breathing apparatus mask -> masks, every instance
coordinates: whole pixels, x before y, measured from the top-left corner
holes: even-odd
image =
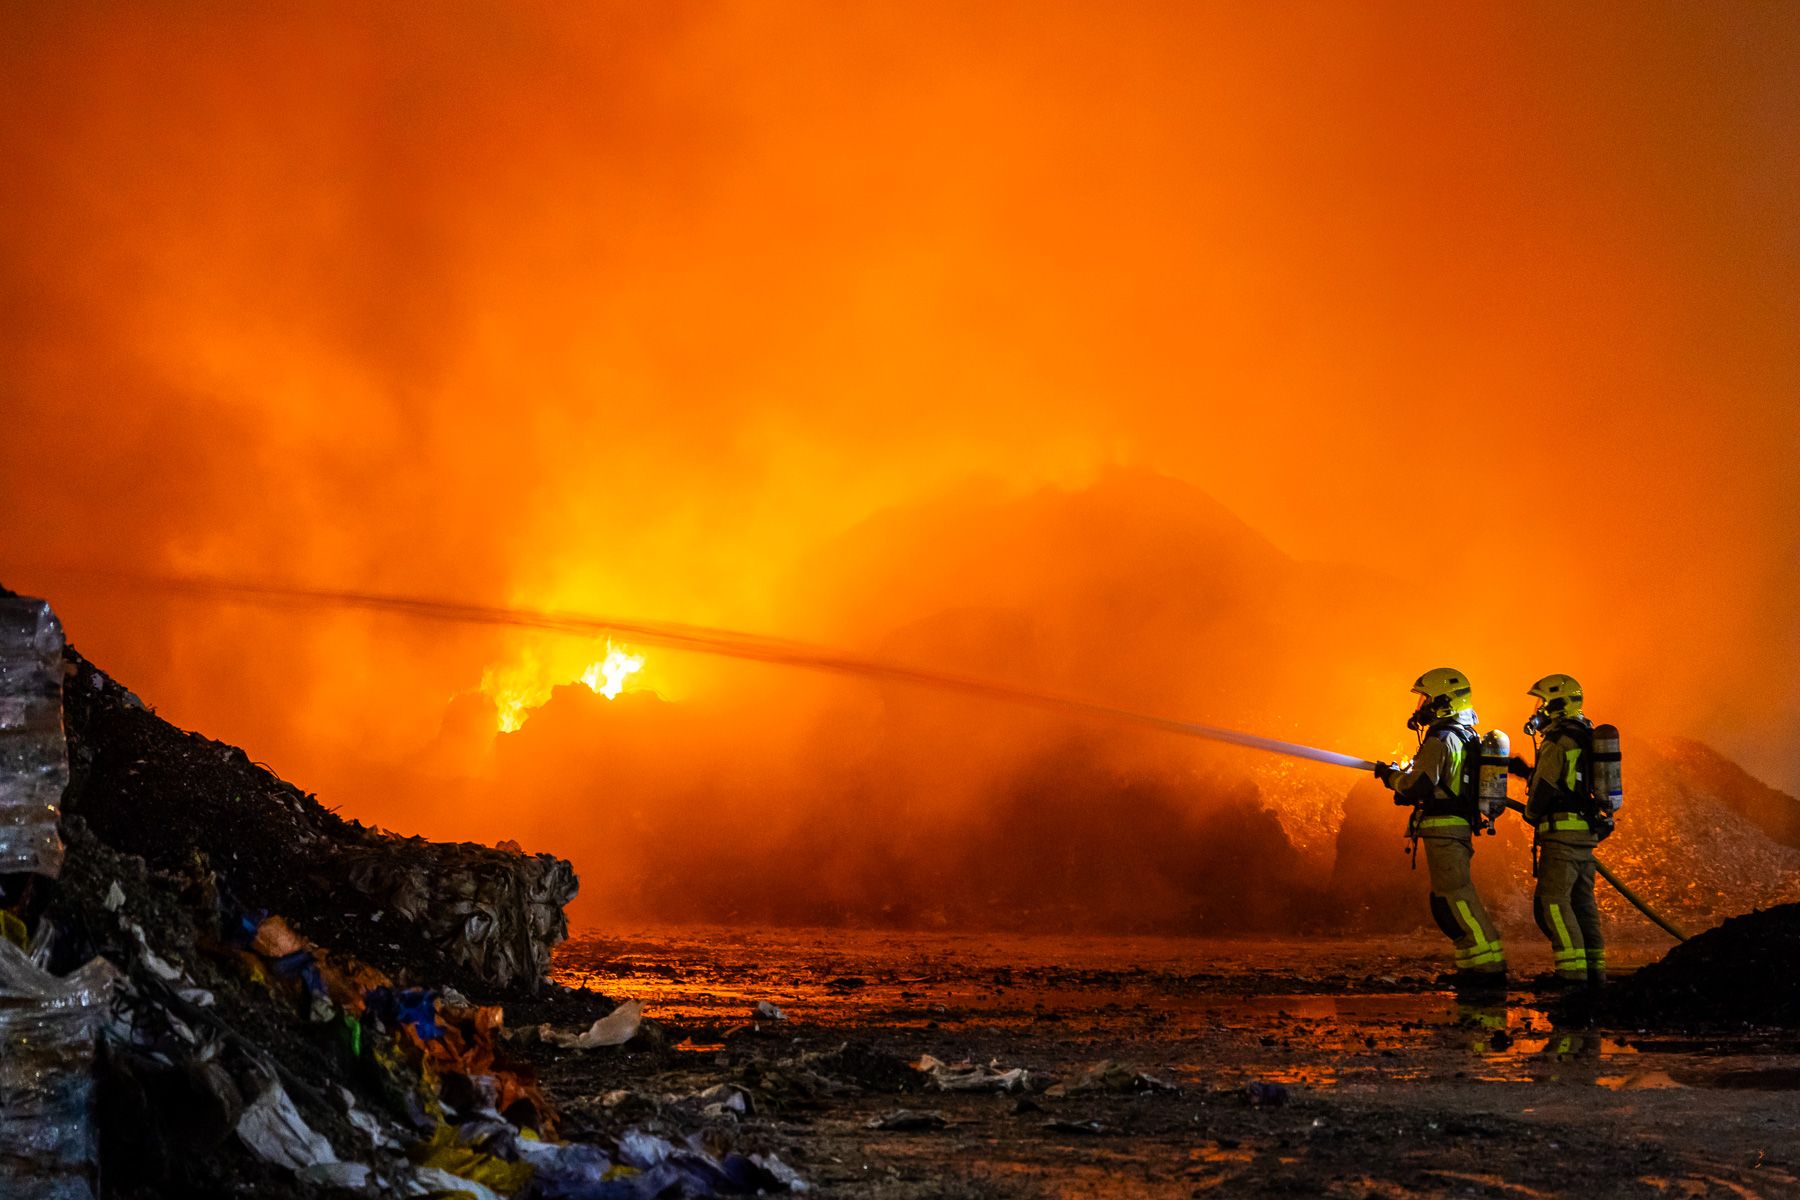
[[[1438,719],[1440,712],[1446,708],[1441,698],[1435,702],[1430,697],[1420,696],[1413,712],[1406,720],[1407,729],[1417,732],[1421,731]]]
[[[1553,723],[1564,715],[1569,706],[1570,698],[1558,697],[1540,703],[1539,707],[1525,723],[1523,729],[1526,734],[1536,739]]]
[[[1524,732],[1535,740],[1555,722],[1561,719],[1579,716],[1583,698],[1581,686],[1574,677],[1564,674],[1554,674],[1543,677],[1531,686],[1527,693],[1538,701],[1537,709],[1524,725]]]
[[[1459,711],[1450,696],[1442,695],[1431,697],[1421,695],[1413,712],[1407,719],[1406,724],[1408,729],[1421,734],[1432,725],[1442,720],[1455,719],[1459,724],[1474,725],[1479,721],[1473,709],[1465,707]]]

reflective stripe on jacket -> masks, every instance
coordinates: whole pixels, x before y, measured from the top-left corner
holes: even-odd
[[[1559,818],[1581,820],[1581,829],[1588,828],[1587,817],[1591,809],[1589,746],[1591,742],[1586,721],[1559,720],[1549,726],[1539,747],[1529,786],[1525,817],[1528,823],[1539,826]]]
[[[1476,814],[1476,795],[1461,795],[1461,774],[1466,756],[1479,751],[1468,726],[1438,721],[1429,728],[1417,755],[1405,770],[1397,771],[1389,781],[1398,797],[1420,805],[1422,818],[1456,817],[1473,824]]]

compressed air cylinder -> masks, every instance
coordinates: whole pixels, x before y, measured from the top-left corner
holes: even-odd
[[[69,779],[67,749],[62,720],[63,632],[47,602],[23,597],[0,597],[0,873],[31,872],[54,877],[60,872],[64,852],[59,833],[60,803]]]
[[[1491,822],[1505,811],[1507,796],[1508,764],[1510,755],[1510,740],[1504,732],[1496,729],[1484,733],[1480,745],[1480,764],[1478,780],[1478,803],[1481,814]]]
[[[1600,724],[1593,728],[1593,789],[1597,805],[1603,814],[1616,814],[1622,806],[1622,759],[1618,729],[1610,724]]]

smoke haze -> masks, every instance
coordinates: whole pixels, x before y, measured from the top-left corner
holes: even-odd
[[[1800,790],[1800,620],[1800,338],[1800,22],[1778,5],[1516,6],[1425,12],[1413,6],[951,5],[882,5],[18,5],[0,16],[0,301],[0,580],[55,600],[76,643],[175,721],[237,743],[354,816],[404,829],[574,852],[589,884],[585,913],[720,911],[775,877],[803,900],[744,899],[745,917],[877,909],[928,922],[956,880],[997,872],[983,896],[1017,910],[1064,905],[1085,845],[1109,907],[1137,903],[1128,880],[1164,846],[1158,880],[1221,872],[1253,840],[1277,875],[1327,842],[1347,776],[920,692],[649,649],[635,690],[609,702],[571,684],[605,648],[582,639],[111,592],[57,575],[57,565],[168,572],[602,613],[754,630],[1379,757],[1405,751],[1409,680],[1440,662],[1468,670],[1487,721],[1517,729],[1532,678],[1575,673],[1597,712],[1627,729],[1702,737],[1784,790]],[[500,735],[482,681],[528,680],[544,701],[517,732]]]

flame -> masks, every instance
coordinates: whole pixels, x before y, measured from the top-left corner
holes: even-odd
[[[581,681],[593,691],[610,699],[616,698],[624,688],[627,677],[641,671],[645,662],[641,655],[631,653],[625,648],[616,647],[608,640],[607,653],[603,660],[590,665],[581,676]]]
[[[513,732],[522,727],[530,711],[548,701],[553,687],[552,677],[546,669],[546,665],[535,651],[527,646],[515,663],[492,665],[484,669],[478,689],[495,704],[497,729],[501,732]]]
[[[497,710],[496,723],[499,731],[510,733],[522,727],[530,710],[543,701],[534,701],[527,692],[514,690],[494,696]]]
[[[505,734],[521,729],[532,711],[548,702],[555,687],[577,681],[610,700],[627,690],[638,690],[643,683],[631,679],[643,671],[646,659],[628,646],[616,645],[608,639],[603,658],[588,661],[586,666],[576,671],[564,653],[549,660],[532,647],[526,647],[513,662],[486,667],[478,689],[495,704],[497,729]]]

